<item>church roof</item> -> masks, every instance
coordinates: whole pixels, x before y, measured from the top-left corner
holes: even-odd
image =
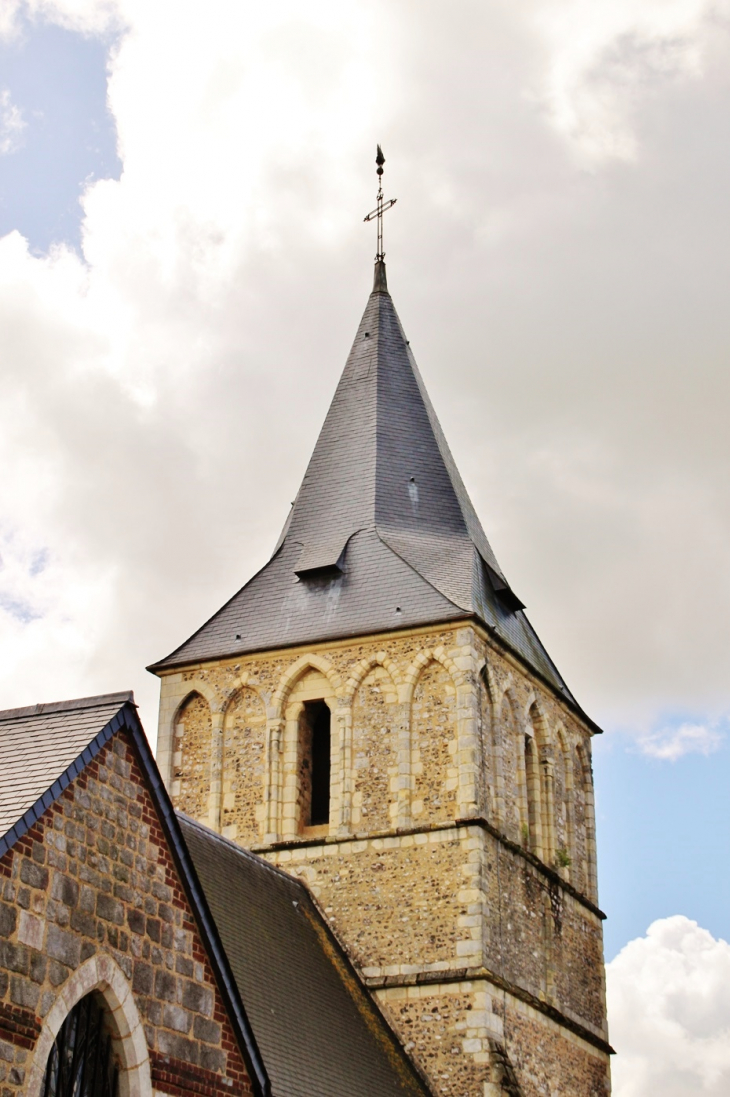
[[[173,809],[138,716],[132,691],[0,711],[0,858],[23,837],[117,733],[125,733],[131,740],[181,881],[208,952],[218,984],[246,1062],[255,1097],[270,1097],[270,1081],[234,978]]]
[[[273,1097],[399,1097],[425,1097],[429,1093],[350,964],[302,882],[185,816],[179,816],[181,828],[214,918],[271,1079]]]
[[[50,704],[39,704],[23,708],[0,711],[0,841],[45,794],[48,804],[39,805],[43,810],[56,798],[48,792],[87,749],[89,745],[117,714],[126,702],[133,702],[133,693],[110,694]]]
[[[475,617],[572,702],[573,698],[535,632],[497,562],[456,467],[387,288],[384,262],[377,262],[374,285],[342,375],[297,496],[271,560],[230,601],[179,648],[149,669],[154,670],[269,649]]]

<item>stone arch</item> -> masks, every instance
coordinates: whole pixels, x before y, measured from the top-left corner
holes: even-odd
[[[434,662],[441,664],[452,678],[455,689],[461,688],[465,683],[465,676],[441,646],[436,648],[424,650],[417,655],[407,670],[403,679],[404,697],[405,703],[411,703],[418,680],[429,665]]]
[[[316,653],[305,653],[284,671],[273,695],[269,709],[268,764],[268,833],[291,837],[302,833],[302,791],[306,758],[302,753],[308,725],[305,714],[308,699],[297,698],[308,674],[314,672],[324,678],[327,686],[317,696],[322,699],[329,710],[330,760],[330,807],[328,829],[342,824],[343,804],[343,776],[346,769],[344,757],[346,711],[343,706],[336,704],[343,692],[342,678],[329,660]]]
[[[351,704],[360,685],[365,678],[375,667],[380,666],[389,674],[394,687],[394,691],[397,695],[403,681],[398,668],[392,659],[384,652],[379,652],[372,656],[364,658],[355,665],[345,683],[343,694],[343,698],[347,703]]]
[[[248,674],[244,674],[228,693],[223,711],[221,754],[221,773],[220,831],[225,836],[250,845],[259,839],[265,820],[267,728],[266,707],[260,693],[253,685]]]
[[[177,706],[172,720],[173,726],[178,718],[180,712],[192,695],[196,693],[204,697],[208,704],[212,713],[218,711],[221,707],[221,697],[204,679],[196,678],[185,682],[186,689],[187,691]]]
[[[252,675],[249,671],[244,671],[241,675],[228,684],[221,692],[220,697],[220,710],[224,720],[232,703],[234,703],[238,693],[244,688],[249,688],[259,696],[264,704],[260,691],[255,684]]]
[[[100,954],[85,961],[67,980],[44,1021],[34,1051],[25,1092],[27,1097],[40,1097],[47,1060],[54,1042],[67,1015],[82,998],[95,991],[104,999],[111,1021],[114,1051],[120,1062],[119,1085],[120,1097],[153,1097],[148,1048],[141,1019],[138,1012],[131,987],[120,968],[108,954]]]
[[[575,854],[574,847],[574,776],[572,754],[566,732],[562,723],[558,723],[554,729],[555,763],[554,781],[555,815],[556,867],[570,880],[571,868]]]
[[[498,824],[503,814],[501,770],[497,738],[498,710],[495,702],[498,692],[492,670],[486,660],[482,658],[477,665],[478,697],[477,701],[478,721],[478,749],[479,753],[476,786],[476,800],[479,814]]]
[[[595,902],[597,895],[596,848],[593,779],[588,745],[579,740],[575,747],[577,764],[575,774],[576,842],[577,851],[580,856],[583,880],[575,883]]]
[[[271,715],[274,720],[282,719],[288,696],[300,678],[310,669],[318,671],[328,680],[333,694],[337,697],[341,696],[343,689],[342,679],[334,667],[326,658],[314,653],[309,653],[303,655],[288,667],[282,676],[271,700]]]
[[[555,853],[554,776],[552,742],[548,723],[539,701],[532,697],[527,714],[528,723],[533,733],[534,753],[530,750],[528,734],[525,739],[528,801],[531,845],[534,853],[548,863],[552,863]]]
[[[501,778],[501,827],[507,837],[516,842],[529,846],[527,791],[527,776],[525,768],[524,730],[522,716],[515,692],[511,685],[505,685],[495,703],[495,724],[494,728],[495,746]]]
[[[458,695],[465,682],[464,676],[440,647],[417,655],[405,676],[404,691],[410,710],[412,793],[411,809],[414,823],[454,820],[458,814]]]
[[[384,830],[397,824],[399,805],[399,759],[401,747],[401,708],[398,703],[401,680],[396,666],[383,652],[357,663],[347,682],[345,695],[349,702],[348,715],[348,763],[352,793],[349,811],[352,827],[356,830]]]
[[[197,688],[191,688],[177,708],[173,723],[172,754],[172,795],[176,808],[208,824],[213,760],[213,710],[209,698],[214,695],[207,685],[204,693]]]

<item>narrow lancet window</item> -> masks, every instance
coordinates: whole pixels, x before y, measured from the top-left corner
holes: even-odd
[[[324,701],[305,702],[300,724],[300,820],[304,827],[325,825],[329,823],[330,807],[331,733],[330,709]]]

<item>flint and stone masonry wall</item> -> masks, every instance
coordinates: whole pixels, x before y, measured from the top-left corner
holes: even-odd
[[[196,765],[198,818],[306,880],[361,973],[377,993],[393,1025],[440,1094],[559,1093],[564,1097],[605,1097],[609,1088],[600,914],[597,910],[590,730],[568,705],[474,625],[456,625],[255,655],[167,672],[162,678],[158,763],[175,799],[193,796],[186,758],[201,759],[205,735],[211,752],[206,781]],[[298,815],[298,719],[306,700],[323,699],[331,709],[331,809],[329,826],[306,829]],[[189,733],[185,716],[191,698],[204,698],[210,715]],[[247,702],[248,717],[238,717],[243,691],[258,698]],[[246,806],[232,815],[234,784]],[[521,1045],[538,1034],[539,1054]]]
[[[31,1075],[39,1085],[48,1049],[47,1039],[42,1063],[34,1064],[34,1053],[47,1021],[61,1005],[65,1011],[94,983],[93,972],[116,974],[116,1002],[131,994],[142,1031],[125,1035],[119,1007],[110,1007],[110,1021],[123,1076],[140,1062],[130,1063],[124,1049],[136,1043],[136,1059],[149,1059],[148,1075],[155,1090],[179,1097],[190,1092],[205,1097],[240,1097],[251,1092],[251,1086],[206,953],[131,746],[119,732],[26,834],[0,860],[0,1094],[5,1097],[28,1092]],[[148,1097],[138,1089],[121,1085],[121,1093]]]

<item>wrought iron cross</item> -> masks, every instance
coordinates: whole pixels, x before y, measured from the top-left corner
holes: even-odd
[[[365,216],[364,221],[368,222],[377,217],[377,246],[376,263],[384,260],[385,254],[383,248],[383,213],[395,205],[397,198],[384,201],[382,186],[383,167],[385,160],[381,147],[377,145],[376,165],[379,183],[376,208]]]

